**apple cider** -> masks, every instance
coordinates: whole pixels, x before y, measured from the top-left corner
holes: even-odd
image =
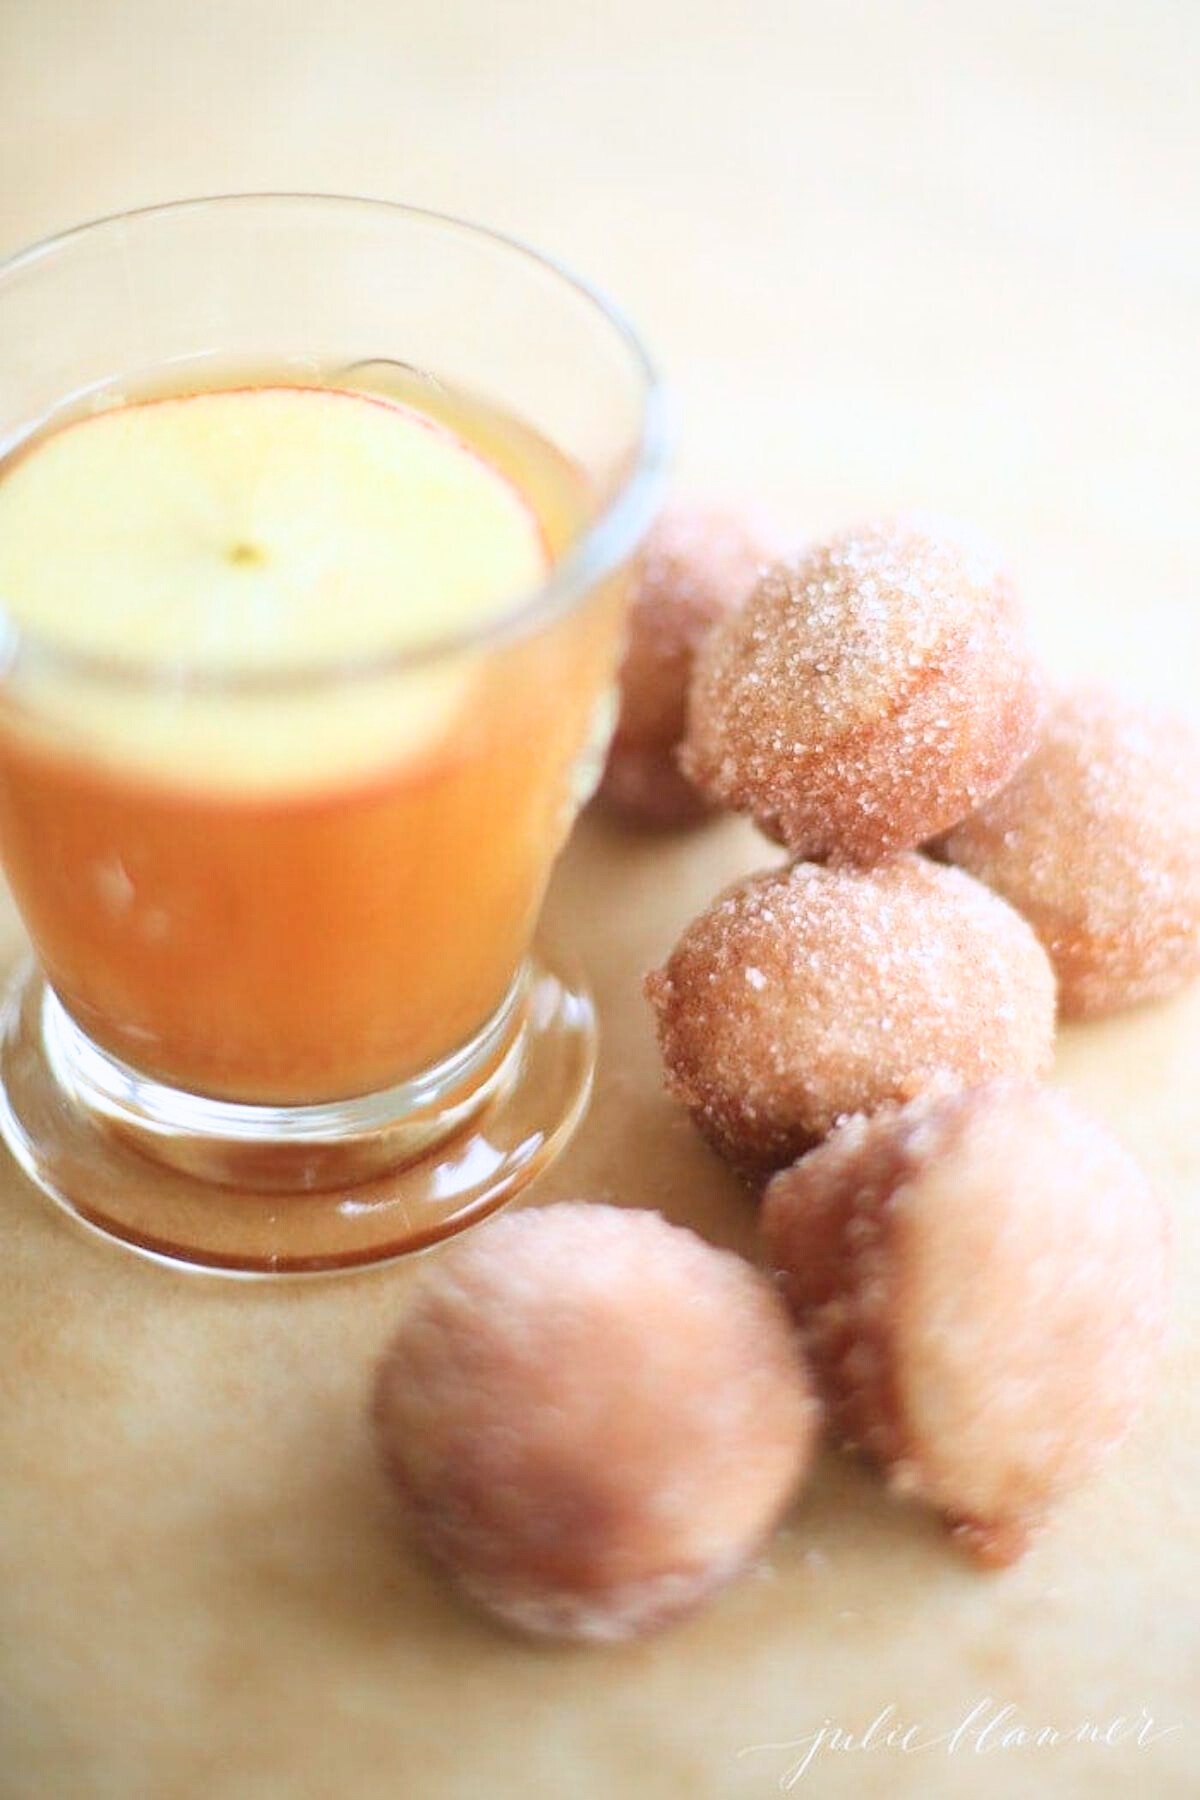
[[[529,947],[547,875],[600,752],[623,607],[614,579],[568,610],[552,607],[554,570],[588,520],[591,498],[581,473],[519,422],[390,364],[364,364],[322,377],[292,368],[96,398],[16,446],[0,466],[0,596],[13,643],[0,706],[0,843],[10,883],[43,970],[67,1013],[102,1050],[175,1088],[228,1101],[295,1106],[372,1093],[417,1076],[467,1043],[500,1008]]]

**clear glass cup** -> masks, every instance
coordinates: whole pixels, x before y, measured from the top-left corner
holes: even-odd
[[[32,1181],[77,1219],[153,1258],[241,1274],[317,1272],[380,1261],[438,1240],[504,1202],[557,1153],[585,1107],[594,1057],[593,1008],[577,973],[532,946],[552,862],[596,776],[607,739],[630,560],[660,501],[666,442],[662,393],[638,340],[610,303],[525,247],[458,221],[376,201],[304,196],[236,196],[164,206],[88,225],[23,252],[0,271],[0,454],[66,413],[144,390],[226,386],[233,368],[419,398],[464,394],[553,453],[577,481],[579,513],[544,582],[489,625],[414,651],[248,670],[128,659],[26,630],[0,605],[0,853],[37,960],[12,987],[0,1026],[0,1130]]]

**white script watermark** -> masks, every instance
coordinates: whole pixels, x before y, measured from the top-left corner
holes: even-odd
[[[1144,1704],[1133,1714],[1055,1723],[1027,1718],[1015,1705],[984,1696],[950,1727],[939,1729],[926,1722],[906,1720],[895,1703],[887,1702],[863,1728],[852,1728],[826,1717],[818,1727],[792,1740],[748,1745],[738,1752],[739,1758],[775,1756],[783,1761],[776,1785],[784,1793],[796,1788],[821,1757],[888,1752],[901,1755],[977,1756],[1007,1752],[1048,1753],[1082,1747],[1144,1751],[1164,1738],[1184,1729],[1180,1723],[1161,1723]]]

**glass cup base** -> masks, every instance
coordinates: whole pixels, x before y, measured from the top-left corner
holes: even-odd
[[[95,1045],[66,1013],[39,971],[26,969],[14,982],[0,1014],[0,1131],[20,1166],[42,1193],[85,1227],[147,1258],[196,1270],[251,1277],[331,1273],[377,1264],[429,1247],[498,1208],[543,1171],[565,1145],[587,1106],[595,1060],[595,1016],[590,994],[576,971],[535,952],[492,1019],[472,1041],[416,1080],[376,1094],[309,1107],[242,1106],[193,1095],[141,1076]]]

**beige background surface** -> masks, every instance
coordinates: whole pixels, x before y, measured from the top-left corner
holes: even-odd
[[[642,323],[678,389],[683,428],[682,480],[766,496],[803,531],[897,500],[928,503],[976,517],[1012,549],[1052,662],[1116,675],[1195,710],[1200,634],[1196,421],[1200,384],[1200,9],[1193,0],[721,6],[698,0],[616,0],[604,8],[528,0],[348,5],[0,0],[0,250],[96,213],[191,192],[260,187],[361,190],[463,212],[531,237],[611,287]],[[1151,1712],[1164,1735],[1144,1748],[821,1754],[792,1790],[828,1796],[1190,1796],[1200,1792],[1200,1391],[1197,1095],[1200,995],[1063,1039],[1060,1074],[1142,1154],[1176,1212],[1180,1294],[1163,1391],[1131,1445],[1019,1568],[989,1579],[967,1570],[925,1519],[886,1504],[864,1474],[830,1458],[761,1572],[668,1636],[615,1653],[553,1653],[492,1633],[407,1557],[370,1458],[361,1411],[368,1366],[402,1305],[412,1270],[276,1291],[178,1279],[76,1236],[0,1165],[0,1794],[13,1800],[437,1800],[534,1795],[730,1798],[775,1793],[798,1752],[749,1747],[797,1742],[828,1720],[859,1732],[888,1704],[930,1738],[989,1698],[1035,1729]],[[637,976],[719,884],[765,855],[737,824],[665,846],[587,823],[564,861],[551,903],[552,928],[583,947],[600,995],[606,1033],[597,1098],[584,1132],[537,1197],[581,1192],[655,1206],[727,1243],[749,1242],[748,1205],[661,1096]]]

